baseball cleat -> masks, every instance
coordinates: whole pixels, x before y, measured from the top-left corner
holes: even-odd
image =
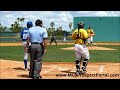
[[[75,73],[76,75],[80,75],[80,71],[77,70]]]
[[[80,74],[84,74],[88,71],[82,69],[80,69]]]
[[[25,71],[28,71],[28,68],[26,68]]]
[[[30,70],[29,66],[28,68],[25,68],[25,71],[29,71]]]

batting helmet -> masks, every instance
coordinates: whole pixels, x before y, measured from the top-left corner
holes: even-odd
[[[79,22],[78,25],[79,28],[83,28],[85,24],[83,22]]]
[[[33,23],[31,22],[27,22],[27,26],[28,28],[33,27]]]

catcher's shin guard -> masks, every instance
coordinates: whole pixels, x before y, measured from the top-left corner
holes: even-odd
[[[83,62],[83,66],[85,66],[86,68],[88,61],[88,59],[84,59]]]
[[[77,71],[80,71],[80,59],[76,58],[76,67]]]
[[[88,59],[84,59],[82,69],[81,68],[82,73],[85,73],[86,72],[86,68],[88,63]]]

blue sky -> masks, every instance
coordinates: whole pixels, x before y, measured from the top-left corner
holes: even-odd
[[[77,17],[81,17],[85,16],[84,17],[88,16],[92,17],[99,16],[105,16],[109,17],[114,16],[120,16],[120,11],[0,11],[0,23],[4,26],[10,27],[12,23],[14,23],[16,21],[17,17],[21,18],[24,17],[25,19],[24,24],[23,22],[23,26],[26,26],[26,24],[28,21],[32,21],[33,23],[34,24],[37,19],[41,19],[43,21],[43,25],[45,28],[49,28],[50,26],[50,22],[54,22],[55,24],[54,28],[55,26],[55,28],[60,27],[62,26],[63,30],[67,30],[68,31],[70,30],[68,25],[69,25],[70,22],[73,22],[73,17],[79,16]]]

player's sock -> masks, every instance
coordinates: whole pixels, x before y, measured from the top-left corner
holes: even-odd
[[[27,60],[24,60],[24,64],[26,70],[27,67]]]

